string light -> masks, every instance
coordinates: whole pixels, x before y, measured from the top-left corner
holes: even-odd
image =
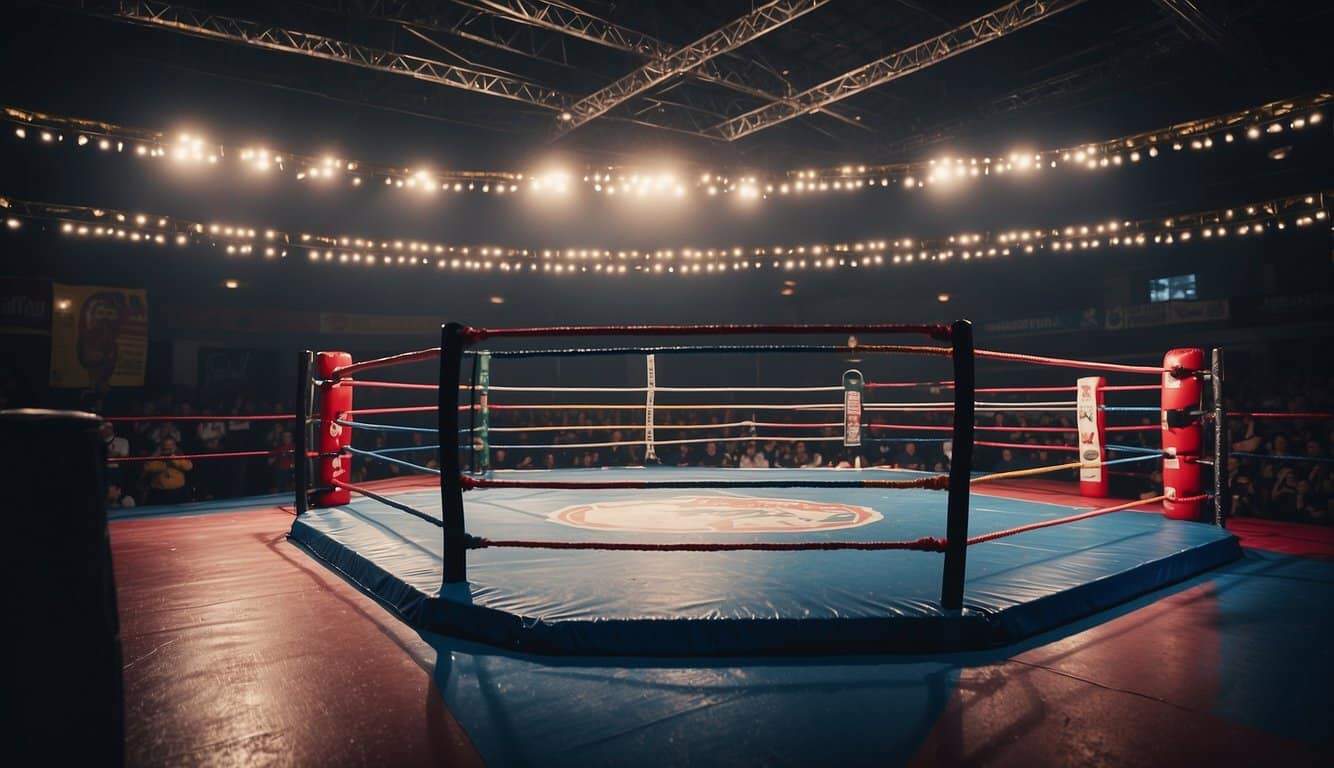
[[[539,270],[556,274],[589,273],[607,275],[643,274],[714,275],[769,269],[780,271],[859,269],[898,265],[973,263],[1016,254],[1089,252],[1108,247],[1170,246],[1193,241],[1196,232],[1201,240],[1262,235],[1271,229],[1306,228],[1327,220],[1334,190],[1252,203],[1241,207],[1135,221],[1114,219],[1055,228],[1011,229],[992,232],[970,232],[935,238],[873,239],[763,246],[636,250],[507,247],[432,243],[406,239],[383,240],[312,233],[293,233],[215,222],[210,224],[113,210],[48,204],[0,198],[8,231],[19,229],[25,220],[48,223],[51,229],[72,238],[113,239],[140,244],[212,247],[234,258],[252,257],[262,248],[265,260],[284,260],[293,246],[312,263],[334,263],[350,266],[420,266],[435,263],[438,269],[512,273]],[[104,225],[108,219],[119,226]]]
[[[729,194],[748,202],[776,196],[805,196],[818,192],[854,192],[872,188],[917,190],[936,185],[1010,174],[1033,175],[1045,168],[1067,167],[1089,173],[1159,157],[1161,145],[1197,151],[1213,148],[1216,137],[1231,145],[1237,125],[1246,125],[1244,136],[1252,140],[1322,123],[1322,108],[1334,100],[1334,93],[1320,93],[1312,96],[1276,101],[1232,113],[1185,122],[1152,131],[1072,147],[972,157],[947,157],[917,162],[874,165],[865,163],[789,171],[765,177],[732,175],[724,171],[705,171],[681,178],[669,171],[603,166],[578,174],[566,171],[525,174],[508,171],[438,171],[372,165],[327,154],[316,156],[249,146],[231,150],[193,131],[174,135],[6,107],[0,118],[15,125],[14,135],[22,141],[35,133],[41,144],[62,144],[65,130],[78,135],[73,148],[126,149],[139,158],[169,158],[181,167],[217,166],[226,159],[258,174],[289,173],[298,181],[341,182],[361,188],[367,179],[382,179],[385,187],[429,194],[438,191],[475,191],[501,196],[525,190],[538,195],[566,196],[579,184],[590,192],[629,201],[682,199],[692,193],[712,197]]]

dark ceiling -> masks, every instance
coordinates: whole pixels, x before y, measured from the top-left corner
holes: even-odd
[[[1090,0],[984,46],[731,143],[690,134],[768,103],[759,93],[787,96],[994,11],[999,0],[832,0],[709,64],[742,86],[729,88],[695,75],[672,78],[559,139],[554,146],[596,161],[622,161],[647,147],[703,161],[766,168],[918,159],[941,143],[983,146],[1017,136],[1030,141],[1063,143],[1115,135],[1328,87],[1330,70],[1324,57],[1331,5],[1253,0]],[[685,45],[751,11],[757,3],[738,0],[631,2],[536,0],[316,0],[260,3],[188,0],[185,7],[530,81],[579,100],[641,66],[649,53]],[[387,73],[138,25],[114,18],[117,8],[160,5],[104,1],[27,5],[32,25],[11,26],[6,59],[49,59],[52,41],[62,37],[77,43],[78,57],[42,62],[55,87],[71,72],[109,84],[105,96],[117,93],[116,78],[162,78],[166,89],[188,80],[199,99],[178,95],[173,103],[208,111],[207,91],[223,83],[253,85],[256,106],[270,114],[282,96],[312,95],[347,111],[418,116],[454,141],[470,141],[474,161],[498,164],[552,148],[558,111]],[[515,19],[516,12],[548,11],[564,31]]]

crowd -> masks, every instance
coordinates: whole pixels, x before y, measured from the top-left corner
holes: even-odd
[[[115,506],[174,503],[292,490],[291,425],[286,422],[255,421],[243,415],[282,412],[285,404],[260,402],[244,397],[225,403],[200,404],[166,398],[145,402],[131,411],[133,416],[219,414],[218,420],[167,422],[146,420],[103,425],[108,455],[108,503]],[[655,426],[656,464],[685,467],[786,468],[855,466],[948,472],[953,454],[948,432],[868,429],[861,447],[843,446],[840,412],[792,412],[781,416],[737,410],[689,411],[659,411]],[[1227,465],[1235,515],[1324,524],[1334,522],[1334,424],[1325,419],[1290,420],[1237,417],[1230,420],[1232,456]],[[644,431],[624,411],[589,409],[493,412],[489,462],[495,469],[544,469],[641,465],[645,463]],[[980,415],[978,424],[1005,429],[978,431],[978,441],[1033,445],[1033,449],[978,446],[974,454],[974,470],[994,472],[1064,463],[1072,456],[1051,446],[1073,444],[1073,433],[1027,431],[1029,427],[1072,427],[1073,415],[1039,412]],[[420,432],[360,432],[355,443],[369,450],[397,449],[394,458],[436,468],[435,436]],[[1319,387],[1286,396],[1238,397],[1229,410],[1310,411],[1330,407],[1329,387]],[[1162,477],[1156,461],[1110,468],[1113,496],[1149,496],[1161,493]],[[357,457],[351,464],[354,483],[415,474],[411,466]],[[866,414],[869,424],[891,421],[934,426],[950,423],[948,414]],[[1112,443],[1155,447],[1159,436],[1151,431],[1115,433]],[[190,454],[258,450],[265,455],[221,460],[192,460]],[[815,424],[804,428],[753,426],[755,421]],[[464,461],[476,469],[477,453],[464,450]],[[1071,472],[1049,476],[1072,480]],[[516,426],[541,429],[507,431]],[[145,457],[137,462],[116,458]]]
[[[131,507],[143,504],[167,504],[288,491],[293,487],[292,425],[285,421],[259,421],[244,416],[285,411],[282,403],[261,403],[242,396],[227,403],[209,403],[207,408],[190,401],[163,397],[130,408],[130,415],[144,421],[104,422],[101,428],[108,459],[106,471],[108,507]],[[236,451],[263,451],[264,455],[222,459],[190,459],[190,455]],[[192,417],[202,413],[219,415],[217,419],[182,421],[153,421],[154,417],[164,415]]]
[[[1334,421],[1327,419],[1280,419],[1239,416],[1228,420],[1232,454],[1228,462],[1228,484],[1231,491],[1234,515],[1308,523],[1329,524],[1334,521]],[[1294,413],[1331,410],[1334,381],[1310,387],[1298,392],[1240,399],[1228,408],[1233,411]]]

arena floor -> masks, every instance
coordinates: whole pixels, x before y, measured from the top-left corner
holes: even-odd
[[[416,631],[288,540],[291,510],[259,499],[249,506],[195,507],[112,521],[111,529],[123,629],[129,764],[623,765],[628,764],[1091,764],[1328,765],[1334,753],[1334,658],[1321,650],[1334,634],[1334,536],[1324,529],[1244,521],[1233,527],[1247,547],[1243,559],[1068,626],[999,650],[942,655],[688,660],[527,657]]]

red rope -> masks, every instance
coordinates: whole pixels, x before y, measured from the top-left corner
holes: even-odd
[[[953,387],[953,381],[937,381],[935,382],[865,382],[863,386],[867,389],[900,388],[936,387],[949,388]]]
[[[1162,367],[1118,364],[1040,356],[979,349],[975,351],[975,356],[981,358],[1008,360],[1060,367],[1117,372],[1159,375],[1168,371]]]
[[[278,421],[293,420],[297,417],[293,414],[270,414],[256,415],[234,414],[232,415],[188,415],[134,416],[106,416],[102,417],[104,421],[113,422],[207,422],[246,421]]]
[[[854,542],[763,542],[741,543],[661,543],[585,542],[475,539],[469,545],[475,548],[502,547],[509,548],[542,549],[680,552],[773,551],[891,550],[907,550],[937,552],[945,552],[945,540],[933,537],[923,537],[915,540]]]
[[[910,334],[923,334],[935,339],[945,340],[951,337],[951,326],[940,324],[716,324],[712,325],[625,325],[486,328],[466,328],[463,332],[464,338],[471,343],[493,338],[572,336],[688,336],[711,335],[777,334],[883,333]]]
[[[433,405],[428,406],[409,406],[354,409],[344,412],[348,416],[407,413],[437,412],[439,406]],[[461,406],[459,410],[465,410],[468,406]]]
[[[1171,499],[1164,495],[1099,509],[1065,517],[1033,523],[971,537],[966,541],[969,546],[1048,527],[1074,522],[1167,500],[1178,502],[1190,502],[1208,498],[1208,495],[1201,495]]]
[[[875,479],[818,481],[742,480],[650,481],[641,480],[627,481],[600,481],[578,482],[542,480],[502,480],[464,475],[459,480],[464,490],[502,488],[580,490],[658,489],[739,488],[825,488],[829,487],[944,490],[948,488],[949,477],[944,475],[920,477],[905,480]]]
[[[277,451],[269,450],[249,450],[247,451],[215,452],[211,453],[135,456],[110,458],[106,459],[108,464],[123,463],[137,463],[157,461],[210,459],[267,456],[276,456],[290,454],[290,450]],[[315,459],[320,454],[308,451],[307,456]]]
[[[1080,447],[1072,445],[1044,445],[1001,442],[975,441],[973,445],[987,447],[1010,448],[1016,449],[1038,451],[1073,452],[1078,452]]]
[[[975,391],[980,394],[1071,392],[1076,391],[1076,386],[1032,386],[1030,387],[979,387]],[[933,387],[948,388],[955,387],[952,380],[929,382],[867,382],[864,386],[868,389]],[[1160,383],[1146,385],[1111,385],[1102,387],[1103,392],[1115,391],[1119,392],[1128,391],[1158,391],[1161,387]]]
[[[396,389],[429,390],[433,391],[438,389],[438,385],[432,384],[426,384],[380,381],[364,380],[354,380],[346,379],[338,383],[345,386]]]
[[[1244,417],[1282,419],[1315,419],[1319,420],[1334,419],[1334,412],[1263,412],[1229,411],[1227,417]]]
[[[440,348],[432,348],[367,360],[335,368],[330,375],[331,380],[344,379],[363,371],[395,365],[413,363],[438,357]]]

